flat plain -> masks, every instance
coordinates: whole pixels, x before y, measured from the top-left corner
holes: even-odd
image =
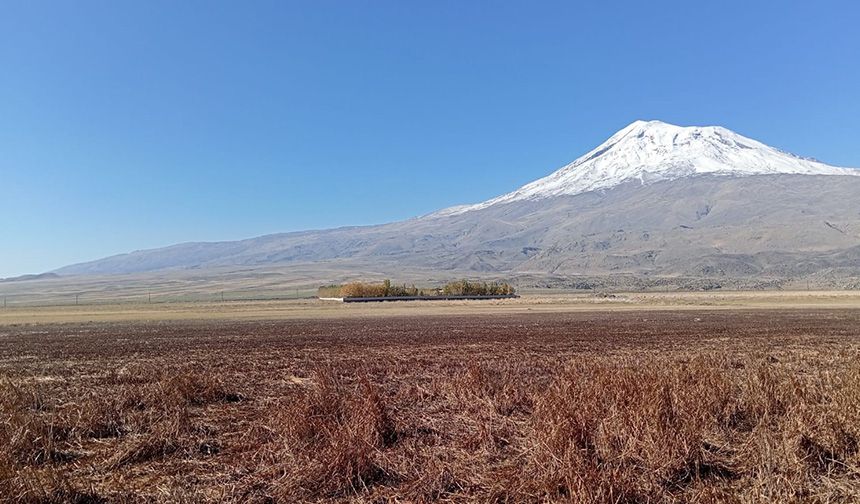
[[[0,310],[0,325],[46,323],[138,321],[142,322],[196,320],[270,320],[447,315],[490,315],[502,313],[563,313],[575,311],[685,310],[788,309],[860,309],[860,291],[752,291],[613,293],[576,292],[546,289],[525,292],[521,298],[489,301],[431,301],[346,304],[307,299],[216,301],[186,301],[150,303],[106,301],[97,303],[34,305],[12,305]]]
[[[856,502],[860,497],[860,314],[855,293],[709,293],[596,296],[552,296],[486,303],[390,303],[355,306],[310,301],[32,308],[3,311],[0,329],[0,495],[10,502]]]

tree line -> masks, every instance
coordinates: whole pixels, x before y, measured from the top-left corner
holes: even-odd
[[[452,281],[440,288],[420,289],[414,285],[394,285],[387,279],[381,283],[352,282],[341,285],[331,285],[318,288],[319,297],[411,297],[420,296],[424,297],[437,296],[488,296],[515,295],[515,288],[506,282],[477,282],[465,280]]]

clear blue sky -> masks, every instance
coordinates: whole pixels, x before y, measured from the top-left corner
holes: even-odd
[[[860,166],[860,8],[855,1],[586,2],[354,1],[261,2],[169,1],[22,1],[0,3],[0,277],[41,271],[112,254],[188,241],[236,239],[275,232],[394,221],[455,204],[479,201],[511,190],[573,160],[634,119],[658,119],[682,125],[718,124],[786,150],[842,166]]]

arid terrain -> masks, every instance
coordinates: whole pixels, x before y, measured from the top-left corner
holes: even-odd
[[[0,311],[0,325],[81,322],[228,320],[264,320],[349,318],[442,315],[494,315],[498,314],[559,313],[595,311],[698,310],[704,309],[727,310],[748,309],[765,310],[798,309],[860,309],[860,291],[750,291],[597,293],[546,289],[525,291],[521,298],[484,301],[433,301],[345,304],[308,298],[300,299],[159,302],[123,301],[110,298],[95,303],[85,302],[75,306],[74,301],[61,304],[11,304]]]
[[[189,308],[175,316],[117,315],[118,308],[52,310],[41,319],[32,317],[38,310],[6,312],[0,326],[0,493],[7,502],[798,502],[858,502],[860,492],[860,311],[831,300],[783,302],[795,309],[779,309],[756,298],[768,310],[712,298],[681,310],[658,305],[561,310],[554,303],[488,303],[467,309],[455,304],[428,306],[393,304],[356,307],[307,303],[292,311],[264,310],[245,317],[211,311],[208,319]]]

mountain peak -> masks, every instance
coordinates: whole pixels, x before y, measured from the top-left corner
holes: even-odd
[[[829,175],[860,175],[860,170],[835,167],[782,151],[718,126],[678,126],[656,120],[637,120],[620,130],[599,146],[578,159],[547,176],[530,183],[512,192],[475,205],[463,205],[443,210],[431,215],[438,216],[455,215],[497,204],[523,200],[534,200],[565,195],[574,195],[597,190],[605,190],[630,181],[638,181],[644,185],[660,181],[700,175],[741,176],[784,174]]]
[[[659,126],[678,127],[662,121],[656,120],[644,120],[640,119],[634,121],[627,126],[618,132],[623,132],[628,130],[637,129],[643,129],[651,127],[661,127]]]

